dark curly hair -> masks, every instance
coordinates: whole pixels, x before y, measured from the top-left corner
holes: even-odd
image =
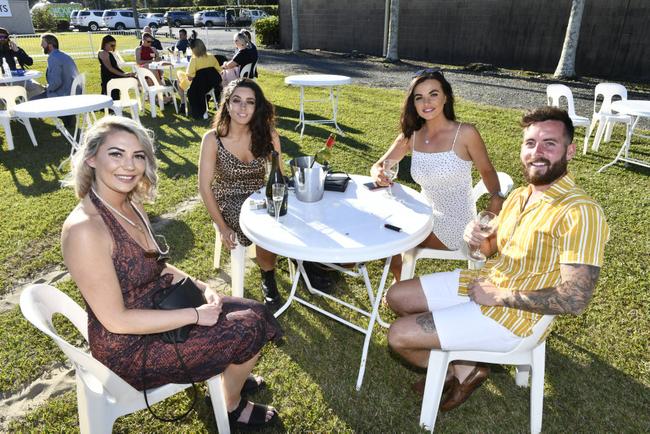
[[[260,86],[253,80],[246,78],[242,78],[233,81],[224,89],[219,109],[215,116],[213,126],[220,137],[228,135],[231,118],[229,111],[229,107],[230,99],[235,89],[240,87],[252,89],[255,95],[255,110],[249,125],[251,132],[252,139],[251,151],[256,158],[262,156],[267,157],[273,149],[272,138],[272,132],[275,128],[275,113],[274,106],[266,99]]]
[[[415,76],[412,80],[408,88],[406,97],[403,104],[400,122],[401,130],[405,138],[410,138],[413,133],[421,128],[424,123],[424,119],[419,116],[415,107],[414,100],[414,91],[416,86],[425,81],[431,79],[437,80],[441,85],[441,87],[446,97],[446,101],[443,107],[443,113],[446,119],[454,121],[456,120],[454,108],[454,98],[452,89],[450,84],[445,78],[441,71],[436,71],[432,72],[428,72]]]

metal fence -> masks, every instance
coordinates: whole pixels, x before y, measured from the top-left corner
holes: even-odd
[[[78,59],[85,58],[95,58],[100,49],[101,41],[104,36],[109,34],[115,37],[118,50],[128,52],[135,49],[139,44],[141,32],[134,30],[117,31],[107,30],[96,32],[66,32],[55,34],[59,40],[59,48],[74,58]],[[235,33],[231,28],[198,28],[197,32],[198,36],[204,43],[208,49],[215,49],[228,51],[234,48],[232,40]],[[46,61],[48,56],[42,50],[40,34],[32,34],[30,35],[12,35],[12,39],[32,57],[35,62]],[[178,39],[178,30],[174,29],[170,32],[158,32],[154,35],[160,40],[164,49],[173,46]],[[187,28],[189,35],[192,29]]]

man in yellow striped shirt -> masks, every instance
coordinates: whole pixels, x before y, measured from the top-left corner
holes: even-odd
[[[397,283],[386,293],[389,306],[400,316],[389,330],[389,346],[416,366],[426,367],[430,349],[462,350],[509,351],[528,335],[543,315],[580,314],[588,305],[599,275],[609,231],[602,208],[575,184],[567,169],[569,160],[575,155],[572,122],[565,111],[551,107],[542,107],[523,116],[522,123],[524,131],[520,155],[527,186],[515,190],[506,201],[491,231],[483,232],[476,222],[469,222],[464,235],[465,241],[473,248],[479,247],[489,259],[481,271],[467,270],[433,274]],[[488,377],[489,368],[460,361],[450,365],[440,409],[446,411],[459,406]]]

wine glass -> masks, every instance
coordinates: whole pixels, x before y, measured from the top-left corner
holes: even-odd
[[[272,197],[274,206],[275,216],[276,223],[279,219],[280,210],[284,196],[286,185],[283,183],[274,183],[272,186]]]
[[[392,183],[397,177],[399,169],[399,160],[389,159],[385,159],[382,164],[383,170],[383,174],[388,178],[391,183],[388,188],[388,198],[394,198],[392,191]]]
[[[475,221],[479,226],[480,231],[487,237],[493,232],[494,228],[494,220],[497,216],[495,214],[489,211],[482,211],[475,217]],[[480,250],[480,246],[479,246],[472,250],[472,246],[469,246],[469,253],[468,255],[471,260],[479,262],[483,262],[486,261],[486,257]]]

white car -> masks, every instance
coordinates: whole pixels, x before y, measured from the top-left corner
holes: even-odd
[[[135,22],[132,10],[105,10],[102,16],[102,26],[114,30],[136,29]],[[143,14],[139,14],[138,17],[140,29],[148,25],[153,29],[157,29],[159,26],[159,22],[157,18],[148,18]]]
[[[216,26],[225,26],[226,23],[224,11],[218,11],[207,11],[197,12],[194,16],[194,25],[198,27],[205,26],[209,27]]]
[[[240,17],[245,17],[250,20],[252,24],[253,23],[262,18],[268,17],[267,13],[261,10],[255,9],[242,9],[240,15]]]
[[[81,30],[85,30],[96,31],[100,28],[104,11],[100,10],[83,10],[78,12],[74,25],[71,21],[71,27],[75,27]]]

